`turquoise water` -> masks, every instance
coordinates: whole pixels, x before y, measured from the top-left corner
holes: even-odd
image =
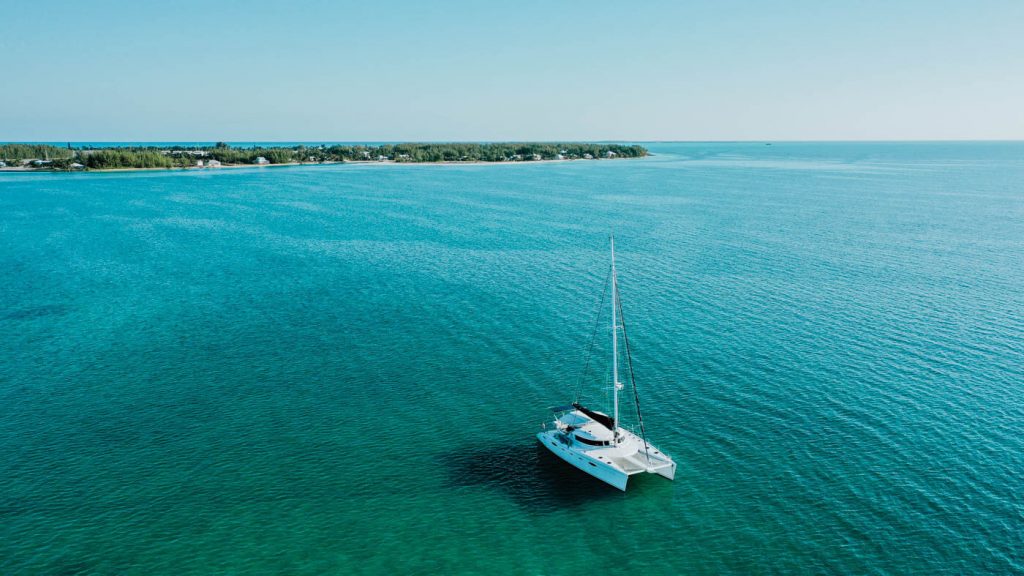
[[[721,144],[651,144],[656,156],[641,160],[488,166],[335,166],[183,172],[0,175],[0,570],[5,574],[369,573],[652,574],[849,573],[925,574],[1024,573],[1024,143],[902,144]],[[675,483],[655,476],[634,479],[626,494],[605,487],[541,452],[533,440],[548,407],[568,401],[584,363],[607,265],[607,232],[615,226],[622,290],[648,435],[679,463]],[[603,338],[583,391],[600,406],[606,366]]]

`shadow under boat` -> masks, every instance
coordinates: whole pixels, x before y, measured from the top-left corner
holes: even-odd
[[[577,469],[553,455],[537,442],[510,445],[497,445],[485,448],[466,448],[448,453],[445,457],[448,473],[447,486],[451,488],[466,488],[475,487],[488,488],[504,492],[518,504],[537,511],[553,511],[582,505],[598,500],[627,498],[627,494],[615,489]]]

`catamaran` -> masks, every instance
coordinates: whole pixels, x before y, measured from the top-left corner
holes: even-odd
[[[676,464],[672,459],[647,441],[633,375],[629,343],[622,315],[615,265],[614,237],[612,236],[610,281],[611,291],[611,375],[613,408],[611,416],[581,405],[578,399],[570,405],[551,408],[555,420],[544,424],[543,429],[537,436],[540,442],[558,457],[577,468],[625,492],[629,477],[644,472],[657,474],[670,480],[674,479]],[[623,340],[634,397],[640,435],[621,426],[619,415],[619,394],[625,387],[619,380],[619,348],[620,331]]]

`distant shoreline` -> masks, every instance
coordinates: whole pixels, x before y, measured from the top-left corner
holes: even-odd
[[[482,165],[501,166],[562,163],[582,161],[608,160],[610,159],[552,159],[494,162],[476,160],[464,161],[436,161],[412,162],[364,160],[309,162],[295,162],[271,164],[224,164],[214,167],[156,167],[134,168],[130,167],[118,168],[62,169],[22,166],[0,168],[0,172],[7,173],[57,174],[80,173],[156,172],[215,172],[219,170],[246,168],[254,169],[338,165],[375,165],[408,166],[420,165],[431,166],[463,166]],[[626,160],[634,158],[614,158],[614,160]]]
[[[420,164],[443,165],[476,164],[515,164],[535,162],[636,158],[648,155],[648,149],[636,144],[558,143],[414,143],[373,145],[291,146],[236,148],[219,141],[215,146],[155,146],[84,148],[62,147],[45,144],[0,143],[0,171],[15,172],[118,171],[227,168],[349,163],[362,164]]]

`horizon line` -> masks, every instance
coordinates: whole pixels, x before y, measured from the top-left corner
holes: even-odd
[[[396,139],[372,140],[348,139],[253,139],[249,140],[219,139],[172,139],[158,140],[116,139],[70,140],[66,139],[48,140],[1,140],[0,144],[84,144],[93,143],[128,144],[203,143],[207,142],[289,144],[300,143],[377,144],[431,144],[454,143],[609,143],[667,144],[706,143],[923,143],[984,142],[1001,143],[1024,142],[1023,138],[955,138],[921,139],[912,138],[900,139],[817,139],[784,138],[780,139],[769,138],[731,139],[652,139],[648,140],[624,138],[582,139],[466,139],[410,140]]]

